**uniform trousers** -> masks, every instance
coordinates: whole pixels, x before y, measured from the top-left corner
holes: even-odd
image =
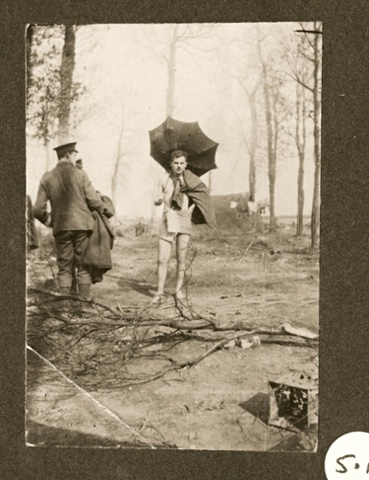
[[[82,267],[82,262],[88,243],[91,231],[81,230],[76,230],[72,231],[61,231],[55,234],[54,238],[55,238],[57,257],[58,271],[57,277],[58,283],[60,288],[69,288],[72,286],[73,276],[73,269],[77,268],[77,284],[91,284],[91,276],[89,272]]]

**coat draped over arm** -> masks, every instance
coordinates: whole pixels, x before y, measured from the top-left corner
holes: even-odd
[[[195,204],[196,206],[192,215],[192,220],[194,224],[206,224],[211,228],[216,228],[217,226],[215,214],[212,202],[210,196],[209,188],[195,175],[190,171],[186,169],[184,172],[184,183],[181,187],[179,193],[178,192],[172,200],[181,208],[183,200],[183,194],[186,194],[190,200],[190,205]]]

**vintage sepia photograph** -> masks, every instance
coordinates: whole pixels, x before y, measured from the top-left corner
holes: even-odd
[[[246,23],[82,24],[29,24],[26,33],[26,164],[27,170],[26,227],[26,401],[25,444],[29,447],[93,447],[151,449],[317,452],[319,416],[319,295],[322,74],[323,23],[319,21],[305,22]]]

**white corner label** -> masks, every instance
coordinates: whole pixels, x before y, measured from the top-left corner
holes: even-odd
[[[365,432],[350,432],[340,437],[333,442],[327,452],[325,459],[325,473],[328,480],[369,480],[369,433]]]

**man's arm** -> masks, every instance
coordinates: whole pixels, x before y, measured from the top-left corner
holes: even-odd
[[[162,177],[159,177],[157,180],[154,191],[153,197],[154,205],[159,206],[163,203],[164,195],[164,186]]]
[[[100,197],[104,206],[104,215],[108,218],[112,218],[110,217],[114,216],[115,212],[114,206],[111,200],[108,196],[100,194]]]
[[[91,210],[95,210],[101,213],[103,213],[104,209],[104,206],[100,196],[96,191],[92,185],[92,184],[87,175],[84,171],[80,170],[83,176],[83,187],[86,200],[86,201],[88,205]]]
[[[196,204],[194,203],[189,207],[188,212],[189,213],[187,214],[192,215],[194,208],[195,210]]]
[[[39,187],[36,201],[34,205],[33,210],[34,217],[44,224],[48,224],[50,220],[50,215],[47,210],[47,204],[48,198],[47,193],[45,187],[41,181]]]

